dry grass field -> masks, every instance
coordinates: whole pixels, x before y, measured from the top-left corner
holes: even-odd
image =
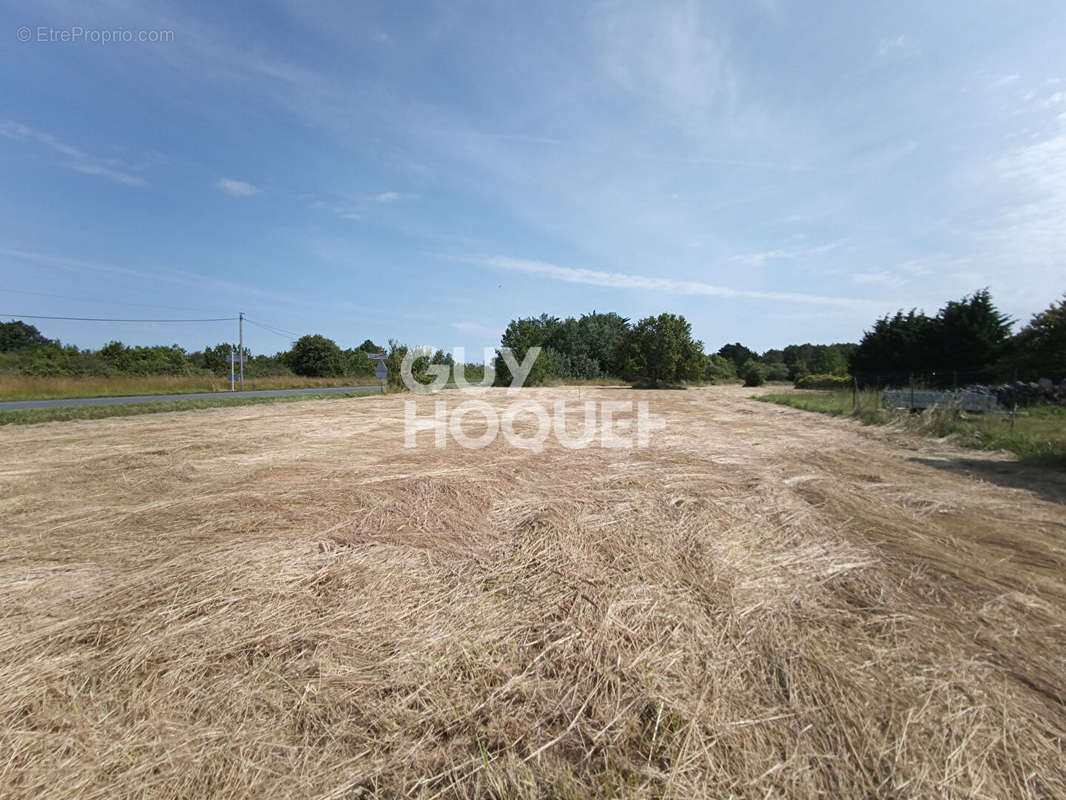
[[[1066,796],[1066,487],[1062,474],[877,428],[747,399],[752,390],[723,387],[670,392],[582,388],[579,399],[646,399],[668,425],[647,450],[564,449],[552,440],[540,454],[497,443],[481,450],[434,449],[426,432],[415,450],[403,449],[403,395],[8,427],[0,435],[0,797],[13,798],[680,797],[915,797],[1049,798]],[[579,402],[578,389],[528,390],[534,399]],[[501,409],[509,398],[497,389],[484,396]],[[421,413],[431,415],[433,398],[419,398]]]

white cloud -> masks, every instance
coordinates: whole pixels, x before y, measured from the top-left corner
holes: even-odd
[[[840,241],[821,245],[804,247],[779,248],[766,251],[744,254],[739,254],[731,257],[730,261],[746,264],[752,266],[761,266],[770,260],[795,259],[801,259],[821,255],[831,251],[840,246]]]
[[[601,4],[590,18],[597,47],[595,53],[606,76],[625,91],[666,108],[679,119],[701,128],[715,112],[717,99],[733,95],[737,80],[728,58],[726,42],[715,24],[714,15],[699,4],[690,2],[676,5],[662,4],[645,5],[621,3]]]
[[[1014,83],[1020,79],[1020,75],[1015,73],[1002,76],[993,81],[989,86],[989,89],[997,89],[1002,88]]]
[[[243,181],[227,178],[222,178],[215,184],[218,189],[234,197],[246,197],[251,196],[260,192],[259,188],[249,183]]]
[[[883,56],[893,51],[902,50],[906,49],[908,45],[905,35],[900,35],[882,39],[879,45],[878,54]]]
[[[235,301],[242,298],[255,298],[268,307],[298,307],[307,312],[321,309],[323,302],[312,299],[302,300],[288,291],[273,291],[194,272],[157,265],[147,265],[142,269],[129,267],[119,264],[48,254],[0,245],[0,259],[12,259],[47,268],[77,273],[94,272],[117,279],[115,285],[125,290],[133,282],[139,281],[150,287],[157,287],[160,282],[193,288],[207,287],[215,298],[229,298]]]
[[[35,141],[48,147],[70,160],[64,166],[79,173],[101,177],[127,186],[142,186],[146,183],[143,178],[132,173],[133,168],[116,159],[103,159],[92,156],[74,146],[64,142],[47,132],[37,130],[23,124],[12,122],[0,123],[0,135],[16,141]]]
[[[406,200],[414,200],[418,198],[417,194],[397,192],[395,191],[385,191],[377,194],[373,196],[374,201],[381,204],[388,204]]]
[[[1062,124],[1056,132],[1027,145],[1016,147],[991,163],[980,178],[1006,199],[986,221],[974,230],[974,237],[983,255],[982,262],[1001,276],[1000,294],[1005,297],[1008,312],[1019,314],[1027,308],[1042,307],[1062,283],[1062,266],[1066,261],[1066,240],[1063,236],[1063,221],[1066,217],[1066,124]],[[983,275],[968,276],[971,285],[980,286]]]
[[[908,283],[908,280],[902,276],[896,275],[887,271],[883,270],[879,271],[854,273],[850,276],[852,281],[861,285],[869,285],[895,288]]]
[[[301,199],[310,200],[310,207],[319,210],[325,210],[344,220],[359,221],[372,217],[374,213],[374,205],[389,205],[407,200],[416,199],[419,195],[390,191],[353,197],[343,197],[323,199],[314,199],[306,196]]]
[[[908,140],[901,142],[888,144],[872,149],[861,154],[853,165],[854,171],[865,172],[883,171],[894,166],[917,150],[919,146],[918,141]]]
[[[600,286],[617,289],[631,289],[665,293],[754,299],[851,307],[859,304],[884,305],[879,302],[855,298],[831,297],[795,292],[771,292],[730,288],[697,281],[687,281],[626,273],[567,267],[531,260],[498,256],[496,257],[459,259],[472,263],[500,269],[537,275],[565,282]]]

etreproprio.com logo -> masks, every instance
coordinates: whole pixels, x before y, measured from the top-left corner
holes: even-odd
[[[76,25],[62,27],[38,25],[32,26],[22,25],[16,29],[16,38],[19,42],[73,44],[172,43],[176,35],[173,30],[159,30],[112,28],[108,29],[88,27]]]
[[[467,399],[451,405],[444,399],[435,400],[433,415],[419,414],[417,401],[405,400],[404,448],[417,448],[420,432],[432,432],[433,447],[446,448],[449,438],[465,449],[481,449],[496,441],[500,435],[513,447],[540,452],[551,437],[568,450],[598,446],[613,449],[647,448],[652,434],[665,429],[665,420],[650,413],[648,401],[601,400],[584,402],[579,414],[568,412],[565,400],[557,399],[548,404],[522,393],[524,384],[541,352],[540,347],[530,347],[520,363],[509,348],[500,348],[500,353],[512,378],[506,394],[513,399],[502,409],[481,399]],[[482,394],[493,384],[496,375],[492,364],[495,348],[485,348],[485,374],[481,382],[470,383],[465,380],[464,347],[453,348],[454,364],[430,364],[425,371],[434,378],[424,384],[413,376],[413,362],[434,352],[431,347],[410,349],[401,362],[401,380],[411,392],[422,395],[438,394],[452,379],[462,394]],[[522,416],[536,423],[536,431],[516,431],[516,422]],[[463,424],[468,418],[481,429],[477,435],[470,435]],[[567,425],[570,416],[580,419],[580,424]]]

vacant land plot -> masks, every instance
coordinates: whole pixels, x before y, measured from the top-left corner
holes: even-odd
[[[403,395],[4,428],[0,435],[0,793],[4,797],[637,797],[1046,797],[1066,795],[1066,487],[1061,475],[985,454],[748,399],[751,389],[724,387],[673,392],[562,388],[531,391],[540,400],[645,399],[668,425],[647,450],[517,450],[501,441],[482,450],[434,449],[428,432],[413,451],[403,447]],[[495,389],[483,397],[501,409],[509,397]],[[420,414],[432,415],[434,398],[419,398]]]

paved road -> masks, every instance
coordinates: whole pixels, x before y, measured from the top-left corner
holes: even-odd
[[[260,390],[230,393],[226,392],[130,396],[8,401],[0,402],[0,411],[60,407],[112,405],[181,400],[218,399],[250,397],[276,397],[292,395],[364,392],[379,392],[381,387],[374,385],[367,386],[266,390]]]

